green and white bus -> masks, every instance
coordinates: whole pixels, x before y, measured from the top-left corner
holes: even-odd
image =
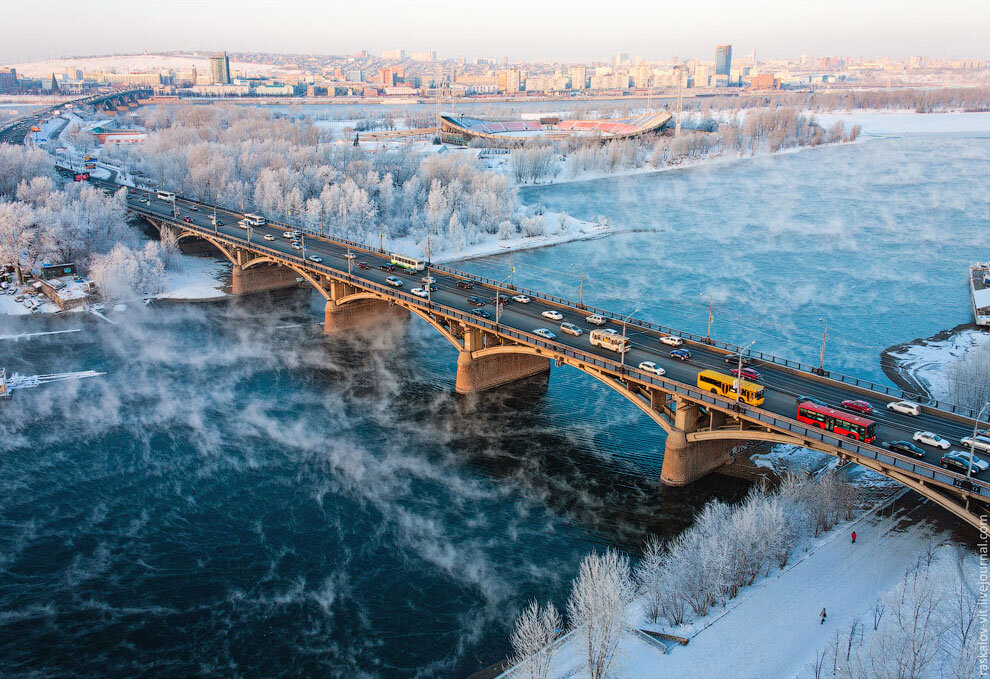
[[[425,263],[423,260],[409,257],[395,253],[392,253],[390,263],[395,266],[401,267],[408,270],[415,272],[423,271],[425,268]]]

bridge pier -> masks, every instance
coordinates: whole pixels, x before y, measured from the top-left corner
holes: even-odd
[[[701,418],[698,405],[679,399],[676,403],[673,429],[667,435],[661,472],[661,480],[666,486],[686,486],[732,461],[730,451],[738,443],[730,440],[717,440],[688,442],[686,435],[698,429]]]
[[[374,325],[386,323],[392,320],[408,318],[409,313],[406,309],[383,300],[364,299],[340,304],[333,300],[328,300],[325,305],[324,334],[330,334],[358,330]]]
[[[324,333],[329,334],[358,330],[373,325],[385,323],[391,320],[408,318],[409,312],[405,309],[386,300],[364,298],[341,302],[350,296],[360,293],[359,289],[343,281],[330,281],[328,288],[330,299],[326,302],[324,316]]]
[[[246,269],[240,264],[234,264],[232,268],[231,294],[236,295],[250,294],[287,288],[301,285],[297,280],[298,274],[290,268],[276,265],[266,264],[256,265]]]
[[[510,353],[474,358],[472,353],[484,348],[485,336],[483,332],[473,328],[464,328],[464,348],[458,354],[455,392],[461,394],[477,393],[550,371],[550,359],[542,357],[524,354],[514,354]]]

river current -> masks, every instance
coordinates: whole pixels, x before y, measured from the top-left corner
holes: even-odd
[[[426,324],[414,320],[345,339],[322,336],[318,305],[299,292],[213,304],[162,304],[131,308],[107,321],[90,316],[0,318],[0,336],[79,327],[78,333],[0,342],[0,366],[24,375],[96,369],[105,376],[21,390],[0,406],[0,661],[4,676],[461,677],[507,656],[511,617],[533,596],[562,605],[582,554],[607,544],[634,551],[649,533],[676,534],[707,499],[738,500],[748,489],[742,480],[714,475],[685,490],[661,488],[662,435],[644,416],[599,384],[569,369],[473,400],[453,396],[456,355]],[[823,316],[830,323],[826,362],[837,369],[882,380],[878,354],[883,347],[960,324],[969,317],[964,269],[990,246],[986,134],[912,135],[647,176],[525,189],[523,200],[584,218],[605,215],[622,234],[513,255],[516,282],[574,297],[583,267],[586,301],[704,332],[710,295],[715,307],[713,335],[810,361],[818,357]],[[465,269],[501,278],[508,273],[507,256],[464,262]]]

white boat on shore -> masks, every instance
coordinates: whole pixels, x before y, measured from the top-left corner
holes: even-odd
[[[981,327],[990,327],[990,263],[975,263],[970,265],[970,274],[969,278],[972,304],[975,324]]]

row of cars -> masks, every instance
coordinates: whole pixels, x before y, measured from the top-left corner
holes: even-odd
[[[950,440],[932,431],[920,430],[914,432],[911,441],[905,440],[885,441],[882,446],[890,451],[923,460],[926,454],[925,446],[945,451],[938,461],[941,467],[968,474],[971,466],[973,476],[990,469],[988,462],[972,454],[974,450],[990,455],[990,429],[978,429],[975,436],[960,437],[959,444],[969,450],[951,450],[952,444]],[[887,410],[916,417],[922,413],[920,404],[906,400],[890,402],[886,406]],[[861,415],[873,415],[876,411],[873,405],[864,400],[845,400],[840,405],[841,409]],[[799,403],[813,403],[820,406],[829,407],[823,401],[809,396],[803,396],[798,399]],[[972,465],[969,459],[972,455]]]

